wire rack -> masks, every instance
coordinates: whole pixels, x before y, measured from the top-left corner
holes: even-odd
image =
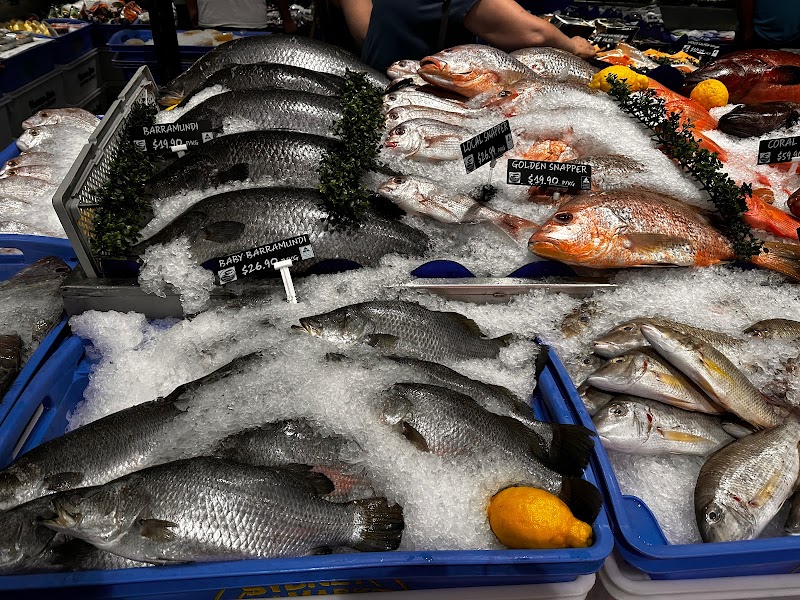
[[[158,87],[148,67],[144,66],[139,69],[120,94],[86,144],[53,198],[53,205],[87,277],[94,278],[102,276],[100,257],[91,252],[94,233],[93,213],[99,204],[96,193],[108,180],[111,161],[120,142],[124,121],[136,103],[141,101],[156,106]]]

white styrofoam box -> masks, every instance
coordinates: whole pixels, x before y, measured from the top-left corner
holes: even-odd
[[[612,599],[621,600],[747,600],[759,598],[767,598],[787,600],[800,598],[800,574],[769,575],[677,580],[651,580],[647,575],[625,563],[616,552],[612,552],[598,574],[598,579]]]
[[[64,84],[64,98],[67,105],[72,106],[79,106],[80,102],[96,91],[101,85],[98,49],[95,49],[71,63],[61,66]]]
[[[62,72],[58,69],[7,95],[11,133],[16,138],[22,131],[22,122],[26,119],[40,110],[47,108],[64,106],[64,90]]]
[[[353,594],[345,594],[361,600],[494,600],[584,600],[592,588],[596,579],[594,574],[578,576],[574,581],[544,584],[456,588],[363,593]]]

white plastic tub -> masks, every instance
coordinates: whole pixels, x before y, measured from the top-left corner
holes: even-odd
[[[800,574],[765,575],[740,577],[724,577],[704,579],[670,580],[652,580],[645,574],[622,561],[615,551],[608,558],[598,574],[599,581],[611,597],[617,600],[678,600],[746,600],[758,598],[787,599],[800,599]]]

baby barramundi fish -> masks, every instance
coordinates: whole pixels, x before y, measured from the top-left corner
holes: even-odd
[[[603,445],[608,449],[630,454],[657,456],[676,454],[683,455],[706,456],[735,440],[725,432],[718,417],[687,411],[655,401],[629,396],[618,396],[595,415],[593,421]]]
[[[367,343],[393,354],[416,357],[427,360],[466,359],[475,358],[496,358],[502,348],[511,343],[511,333],[494,339],[486,337],[475,322],[459,313],[430,310],[414,302],[398,300],[366,302],[347,306],[325,313],[300,319],[300,326],[292,326],[293,330],[303,331],[311,335],[339,341]]]
[[[465,194],[454,194],[430,180],[417,177],[401,176],[389,179],[377,190],[379,194],[388,198],[407,212],[425,215],[443,223],[456,224],[491,223],[517,242],[523,242],[538,225],[532,221],[493,209]]]
[[[333,485],[328,478],[304,465],[288,467],[259,467],[241,464],[215,457],[199,457],[155,466],[115,480],[103,486],[76,490],[54,497],[51,501],[56,517],[43,521],[47,527],[133,560],[156,563],[197,562],[238,559],[304,556],[339,546],[365,551],[389,551],[399,546],[404,525],[401,507],[389,505],[384,497],[339,504],[325,500],[321,496],[332,491]]]

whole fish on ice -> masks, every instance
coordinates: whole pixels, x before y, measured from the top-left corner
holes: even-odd
[[[558,81],[576,83],[587,85],[591,82],[592,78],[600,69],[569,52],[551,47],[532,47],[518,50],[510,53],[510,55],[531,69],[541,77]]]

